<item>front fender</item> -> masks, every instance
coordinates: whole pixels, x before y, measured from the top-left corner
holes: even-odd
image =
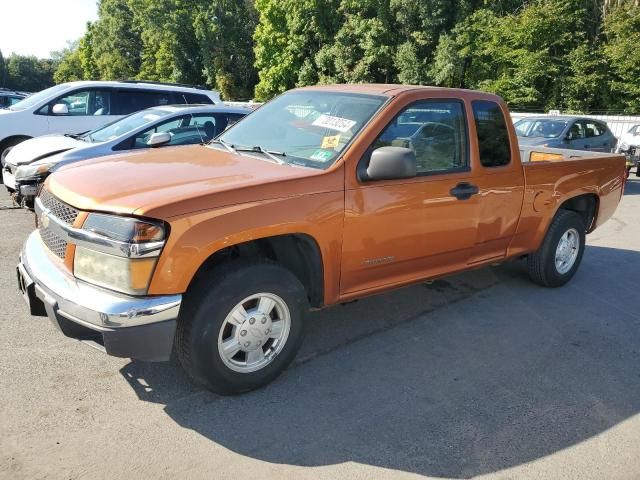
[[[283,198],[223,207],[168,219],[170,230],[169,238],[161,255],[150,285],[149,294],[158,295],[184,293],[196,273],[208,258],[224,248],[258,239],[285,234],[306,234],[313,238],[319,246],[323,260],[325,301],[331,301],[338,297],[344,204],[344,192],[338,191]]]

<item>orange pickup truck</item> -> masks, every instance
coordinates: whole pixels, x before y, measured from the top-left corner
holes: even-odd
[[[273,380],[291,362],[303,339],[305,312],[417,282],[510,259],[526,259],[532,281],[551,288],[565,284],[575,274],[585,250],[585,236],[612,216],[623,193],[626,160],[620,155],[534,148],[520,150],[507,108],[498,96],[472,91],[396,85],[337,85],[296,89],[279,96],[238,123],[208,145],[129,153],[68,167],[51,176],[35,203],[37,228],[26,241],[17,270],[19,286],[33,315],[48,316],[65,335],[85,341],[112,355],[150,361],[167,360],[174,351],[193,381],[222,394],[247,391]]]

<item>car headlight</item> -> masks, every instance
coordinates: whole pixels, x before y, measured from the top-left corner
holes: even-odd
[[[166,227],[158,222],[103,214],[93,213],[88,215],[82,228],[89,235],[76,246],[74,261],[74,275],[80,279],[113,290],[132,295],[146,295],[159,256],[166,237]]]
[[[38,164],[34,164],[19,166],[16,171],[15,176],[17,181],[25,179],[29,179],[47,174],[50,170],[56,163],[48,163]]]

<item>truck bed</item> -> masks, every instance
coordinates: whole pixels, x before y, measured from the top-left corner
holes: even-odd
[[[557,210],[566,199],[581,196],[589,196],[594,198],[596,215],[592,224],[586,226],[589,232],[601,225],[613,215],[622,195],[625,178],[625,159],[623,155],[607,153],[537,147],[525,147],[520,150],[525,183],[525,190],[520,220],[517,231],[511,246],[511,253],[525,252],[530,246],[529,242],[534,238],[533,244],[539,245],[547,229]]]

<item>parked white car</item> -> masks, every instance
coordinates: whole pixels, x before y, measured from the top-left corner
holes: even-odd
[[[224,104],[216,105],[181,105],[154,107],[132,114],[107,125],[84,134],[46,135],[25,141],[16,146],[7,154],[2,172],[5,186],[16,202],[30,209],[39,186],[51,173],[63,166],[89,159],[121,153],[128,150],[195,144],[208,142],[220,134],[228,127],[253,111],[252,106],[232,106]]]
[[[633,126],[620,137],[616,150],[616,153],[621,153],[625,155],[627,159],[627,169],[628,173],[635,165],[636,169],[636,176],[640,178],[640,124],[638,124]]]
[[[97,128],[129,114],[154,106],[177,104],[213,104],[221,102],[219,93],[199,87],[155,82],[129,81],[83,81],[60,84],[34,94],[4,109],[0,109],[0,161],[4,166],[4,159],[11,148],[21,142],[34,137],[47,134],[76,134]]]

